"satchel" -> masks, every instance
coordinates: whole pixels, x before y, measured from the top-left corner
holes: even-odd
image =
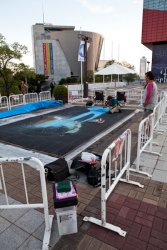
[[[57,181],[55,182],[63,181],[65,179],[70,176],[68,165],[66,160],[64,159],[66,158],[61,158],[57,159],[57,160],[47,164],[44,166],[47,180],[50,181]]]
[[[91,166],[92,167],[88,170],[87,177],[87,182],[94,187],[97,187],[101,185],[101,164],[100,162],[96,164],[97,165]]]

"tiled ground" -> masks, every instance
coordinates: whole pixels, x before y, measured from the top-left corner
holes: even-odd
[[[85,192],[86,188],[81,190],[83,199],[84,207],[82,203],[83,210],[78,210],[79,233],[62,237],[53,249],[56,250],[60,249],[77,250],[87,249],[88,250],[97,249],[101,250],[105,249],[116,250],[120,249],[127,250],[136,250],[140,249],[147,250],[167,250],[167,171],[166,167],[167,163],[167,159],[166,155],[167,149],[166,145],[167,141],[167,131],[162,135],[155,136],[155,141],[159,142],[161,156],[156,156],[145,154],[143,154],[141,164],[145,170],[152,169],[153,177],[150,179],[145,177],[131,176],[132,180],[139,182],[145,186],[142,188],[123,183],[119,183],[110,197],[107,202],[107,222],[119,227],[128,232],[125,238],[120,236],[116,233],[91,223],[82,221],[83,216],[89,216],[100,219],[100,190],[88,204],[84,197],[89,197]],[[135,146],[135,140],[133,140],[132,153],[132,162],[134,159],[134,155],[136,155]],[[136,125],[134,122],[132,126],[133,135],[135,135],[135,129]],[[95,145],[96,149],[98,149],[98,145]],[[159,181],[153,179],[155,179],[161,180]]]
[[[149,250],[167,250],[167,184],[162,182],[140,177],[133,176],[132,179],[144,184],[144,189],[123,183],[119,183],[110,197],[107,204],[107,221],[117,225],[128,232],[125,238],[113,232],[87,222],[82,221],[84,216],[92,216],[96,218],[100,218],[100,188],[94,188],[80,181],[76,184],[79,197],[79,202],[77,210],[78,233],[64,236],[60,238],[58,235],[58,229],[55,219],[52,233],[51,246],[53,250],[65,249],[72,250],[79,250],[86,249],[91,250],[95,249],[106,250],[115,250],[119,249],[132,250],[144,249]],[[6,211],[1,211],[0,216],[0,249],[7,250],[23,249],[32,250],[40,250],[42,245],[42,234],[44,225],[41,216],[40,210],[28,211],[21,212],[21,209],[14,212],[6,214]],[[132,131],[132,157],[131,162],[134,162],[136,155],[137,131],[139,122],[141,118],[141,114],[137,114],[130,122],[119,128],[90,147],[87,151],[95,151],[101,154],[107,146],[119,135],[129,127]],[[22,193],[22,184],[19,180],[19,172],[11,166],[6,173],[7,187],[10,195],[16,200],[20,202],[24,201]],[[38,176],[33,170],[27,169],[26,175],[28,176],[30,197],[30,200],[40,201],[41,195]],[[147,168],[147,164],[152,166],[151,160],[157,160],[153,170],[163,170],[167,164],[166,151],[167,136],[165,134],[161,150],[163,154],[158,158],[146,156],[143,165]],[[52,183],[47,183],[49,206],[50,213],[55,214],[53,206],[53,200]],[[0,194],[0,201],[4,199]],[[164,171],[164,178],[167,172]]]
[[[120,183],[116,188],[113,194],[109,198],[107,204],[107,222],[120,227],[128,233],[125,238],[120,236],[116,233],[90,223],[81,221],[83,216],[91,216],[96,218],[100,218],[100,195],[99,193],[86,205],[90,196],[86,194],[87,192],[82,186],[81,190],[85,193],[81,196],[88,196],[88,200],[84,198],[85,206],[82,210],[78,210],[79,229],[79,233],[62,237],[53,249],[76,249],[80,250],[85,249],[114,249],[133,250],[137,249],[150,250],[167,249],[167,184],[163,184],[160,182],[146,179],[139,177],[133,177],[134,180],[144,184],[145,185],[143,189],[127,184]]]

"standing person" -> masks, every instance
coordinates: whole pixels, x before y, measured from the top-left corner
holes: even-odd
[[[23,80],[21,83],[21,91],[23,95],[27,93],[27,85]]]
[[[36,89],[36,93],[39,94],[41,91],[41,85],[40,81],[37,81]]]
[[[146,83],[144,86],[145,91],[144,94],[144,99],[143,103],[144,109],[144,117],[145,117],[153,112],[154,108],[156,105],[158,101],[158,92],[157,85],[154,81],[154,76],[152,72],[153,71],[149,71],[145,73],[145,77]]]
[[[50,84],[50,87],[51,97],[51,99],[53,95],[53,91],[55,86],[53,79],[52,80]]]

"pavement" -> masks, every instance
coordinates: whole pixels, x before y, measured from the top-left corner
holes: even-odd
[[[166,123],[167,119],[165,116],[163,123],[159,128],[165,131],[161,134],[154,134],[154,141],[159,144],[154,147],[154,151],[160,152],[161,156],[155,156],[143,153],[141,161],[141,169],[152,174],[152,178],[131,174],[131,179],[139,182],[144,185],[144,189],[120,182],[116,187],[110,196],[107,203],[107,222],[108,222],[120,227],[128,233],[125,237],[120,236],[116,233],[91,223],[83,221],[83,216],[91,216],[96,218],[100,218],[100,187],[95,188],[87,184],[81,173],[81,178],[77,180],[76,185],[79,197],[79,203],[77,209],[77,214],[78,232],[74,234],[59,236],[56,215],[54,217],[50,245],[50,249],[56,250],[63,249],[73,250],[78,249],[80,250],[85,249],[115,250],[119,249],[128,250],[136,250],[140,249],[151,250],[167,249],[167,154],[167,138]],[[25,211],[16,209],[14,210],[0,210],[0,250],[13,250],[17,249],[38,250],[42,249],[42,242],[44,230],[44,218],[42,210],[29,209]],[[127,123],[112,132],[89,147],[87,151],[95,151],[98,153],[103,153],[104,149],[119,135],[129,127],[132,131],[132,154],[131,161],[132,165],[135,163],[138,128],[139,123],[143,115],[139,113]],[[6,178],[8,185],[9,194],[11,203],[23,202],[23,197],[18,179],[18,173],[11,165],[6,172]],[[37,201],[41,199],[39,180],[33,169],[28,170],[30,189],[30,200]],[[47,186],[49,207],[50,214],[54,214],[52,184],[51,182],[47,182]],[[0,193],[0,204],[4,203],[4,195]]]
[[[80,250],[85,249],[89,250],[96,249],[102,250],[105,249],[115,250],[119,249],[128,250],[139,250],[137,249],[150,250],[167,249],[167,167],[167,140],[166,122],[159,128],[166,131],[161,134],[157,134],[154,136],[155,142],[160,145],[154,146],[154,151],[157,150],[162,155],[158,156],[151,156],[153,155],[142,153],[141,169],[146,170],[153,175],[151,179],[145,176],[131,175],[131,180],[137,181],[144,185],[144,188],[140,188],[132,185],[119,182],[114,191],[110,196],[107,203],[107,222],[120,227],[128,233],[125,237],[120,236],[116,233],[96,225],[89,222],[83,222],[83,216],[89,216],[101,219],[100,218],[100,190],[96,189],[91,189],[85,185],[81,184],[77,185],[80,203],[78,207],[78,223],[79,230],[77,234],[63,236],[58,242],[53,249],[55,250],[62,249],[74,250],[76,249]]]

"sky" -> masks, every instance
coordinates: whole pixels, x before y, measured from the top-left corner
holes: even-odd
[[[31,26],[37,23],[43,23],[43,18],[45,23],[49,23],[55,25],[75,26],[75,30],[90,31],[99,33],[105,38],[101,55],[101,59],[105,60],[109,60],[113,59],[120,62],[125,61],[135,66],[135,70],[139,73],[140,63],[140,57],[145,56],[151,63],[151,51],[141,44],[142,20],[143,4],[143,0],[30,0],[26,1],[22,0],[1,0],[0,11],[1,9],[0,20],[0,33],[6,38],[6,42],[10,44],[17,42],[28,47],[29,53],[23,57],[22,62],[32,67],[33,67],[33,56]]]

